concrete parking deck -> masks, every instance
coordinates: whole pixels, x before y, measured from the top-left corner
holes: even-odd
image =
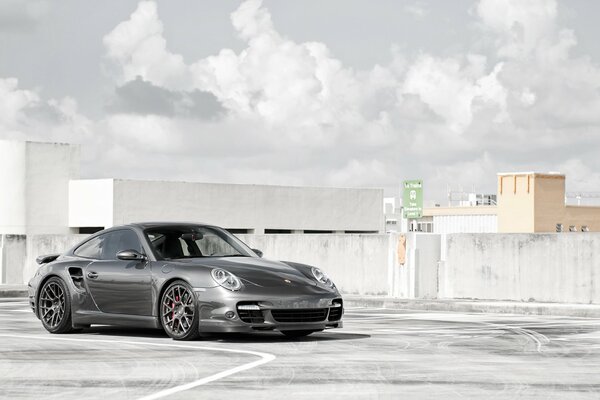
[[[57,398],[66,399],[76,398],[147,399],[164,397],[226,399],[236,398],[337,399],[394,399],[398,398],[427,399],[491,398],[502,399],[597,399],[600,395],[600,319],[455,313],[449,312],[417,312],[371,308],[354,308],[347,310],[344,329],[324,332],[299,340],[290,340],[277,333],[215,336],[192,342],[174,342],[159,331],[100,327],[93,327],[78,334],[52,335],[46,333],[23,299],[1,299],[0,304],[0,397],[10,399]]]

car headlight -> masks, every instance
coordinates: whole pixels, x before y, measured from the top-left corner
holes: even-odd
[[[240,280],[233,274],[225,270],[221,269],[212,269],[211,274],[216,283],[225,288],[232,291],[236,291],[240,289],[242,285]]]
[[[316,280],[326,286],[332,288],[335,286],[333,282],[323,271],[318,268],[314,267],[312,267],[311,271]]]

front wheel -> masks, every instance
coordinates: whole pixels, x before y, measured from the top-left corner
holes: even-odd
[[[160,313],[161,323],[167,335],[176,340],[191,340],[197,338],[199,335],[198,313],[196,309],[196,301],[191,287],[185,281],[175,281],[165,290],[161,300]]]
[[[38,311],[40,319],[44,327],[48,332],[58,334],[72,332],[73,330],[72,324],[70,296],[66,285],[63,280],[57,277],[53,277],[44,283],[41,289],[38,301]]]
[[[286,336],[292,338],[296,338],[305,337],[315,332],[319,332],[322,330],[285,330],[280,332]]]

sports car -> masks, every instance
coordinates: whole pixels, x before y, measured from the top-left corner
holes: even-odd
[[[298,263],[266,260],[259,250],[252,249],[226,230],[212,225],[187,223],[137,223],[106,229],[94,234],[64,253],[41,256],[36,260],[40,266],[28,285],[30,306],[46,330],[52,333],[65,333],[80,330],[94,324],[162,328],[172,338],[178,340],[194,339],[203,333],[277,331],[292,337],[299,337],[330,328],[342,328],[343,300],[333,281],[321,269]]]

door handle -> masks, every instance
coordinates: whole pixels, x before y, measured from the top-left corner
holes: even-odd
[[[99,275],[95,272],[90,272],[87,274],[88,278],[92,279],[96,279],[98,276]]]

